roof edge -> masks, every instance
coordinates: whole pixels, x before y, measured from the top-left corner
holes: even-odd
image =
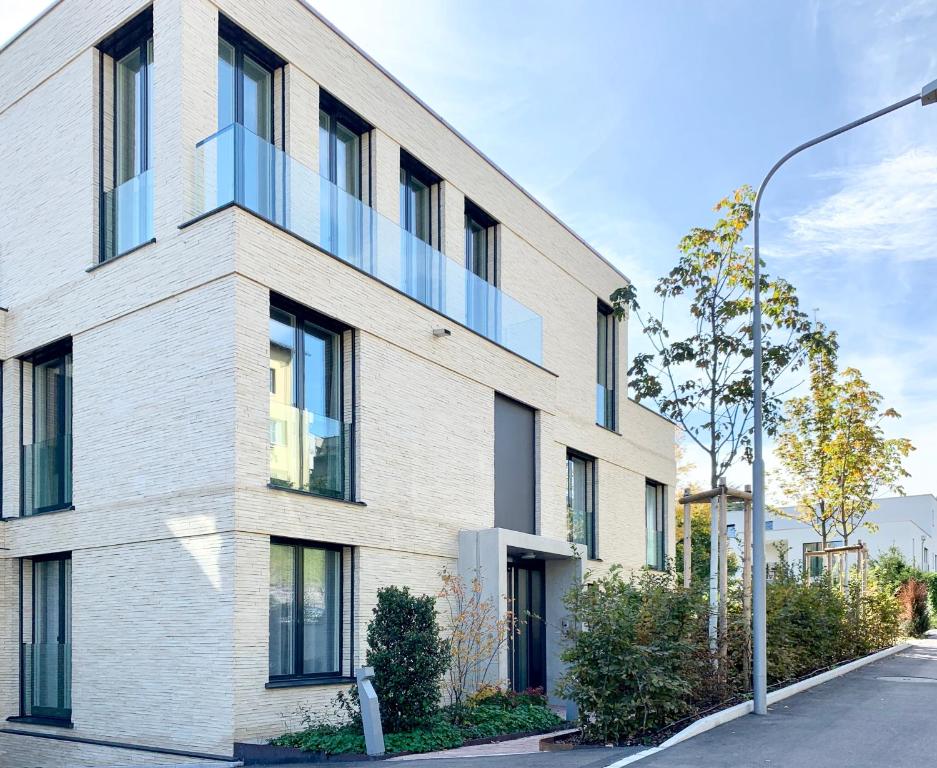
[[[0,47],[0,54],[1,54],[54,9],[56,7],[61,4],[64,0],[54,0],[42,10]]]

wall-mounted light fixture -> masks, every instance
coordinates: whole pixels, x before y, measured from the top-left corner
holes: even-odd
[[[432,332],[435,337],[440,337],[451,336],[451,331],[447,328],[434,328]]]

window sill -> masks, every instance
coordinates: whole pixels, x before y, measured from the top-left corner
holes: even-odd
[[[283,486],[268,482],[267,487],[274,490],[281,491],[318,499],[357,506],[367,506],[366,502],[338,498],[312,492]]]
[[[616,435],[620,436],[623,434],[616,429],[604,425],[600,423],[596,422],[596,426],[604,430],[612,433]]]
[[[69,729],[74,729],[73,723],[69,720],[65,720],[56,718],[32,716],[11,716],[7,718],[8,722],[27,724],[51,726]]]
[[[35,512],[31,514],[24,514],[1,518],[4,520],[16,520],[29,519],[43,517],[50,515],[73,511],[76,509],[74,505],[70,505],[57,508],[45,510],[40,512]]]
[[[85,272],[91,272],[108,265],[120,259],[146,247],[156,242],[156,238],[151,238],[151,239],[141,244],[114,256],[104,261],[97,262],[86,268]]]
[[[272,689],[311,686],[319,686],[354,683],[356,678],[344,676],[332,676],[330,677],[300,678],[268,681],[265,685],[265,689]]]

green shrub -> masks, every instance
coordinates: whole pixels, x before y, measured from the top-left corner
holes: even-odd
[[[439,706],[441,677],[447,670],[450,656],[448,642],[442,639],[436,619],[435,602],[433,596],[413,596],[408,589],[391,586],[379,590],[374,615],[367,629],[368,650],[366,660],[375,670],[374,686],[379,698],[383,729],[386,734],[405,733],[433,722]]]
[[[484,704],[464,708],[462,715],[462,730],[466,739],[488,738],[507,734],[547,730],[559,725],[564,721],[550,709],[542,704],[518,703],[507,707],[494,704]]]
[[[691,699],[701,677],[711,671],[701,659],[701,645],[705,647],[705,637],[701,632],[699,606],[693,594],[675,585],[671,575],[648,571],[626,580],[619,566],[613,566],[607,575],[570,590],[564,600],[572,620],[562,657],[568,666],[558,690],[577,704],[584,734],[588,740],[621,742],[660,728],[677,719],[692,708]]]
[[[918,569],[907,562],[902,553],[897,547],[892,546],[878,557],[872,564],[869,572],[872,580],[882,589],[894,595],[905,582],[912,578],[920,580],[924,578],[924,574]]]
[[[927,584],[931,616],[937,617],[937,572],[930,572],[922,574],[922,580]]]
[[[905,634],[914,637],[922,637],[930,627],[928,611],[928,588],[925,582],[913,578],[906,581],[900,588],[898,592],[898,601],[901,607],[901,626]]]

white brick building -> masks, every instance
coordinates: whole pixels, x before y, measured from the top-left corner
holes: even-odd
[[[236,742],[274,736],[297,705],[324,706],[364,659],[364,633],[378,587],[395,584],[435,594],[443,566],[480,576],[503,610],[509,594],[540,616],[501,660],[499,676],[518,687],[553,684],[560,670],[557,655],[564,589],[584,569],[657,564],[674,551],[669,511],[655,507],[674,483],[673,426],[626,397],[626,331],[605,314],[604,300],[627,279],[368,57],[299,0],[61,0],[0,52],[0,357],[2,361],[2,518],[0,534],[0,765],[96,763],[110,746],[122,762],[173,760],[168,751],[230,757]]]

